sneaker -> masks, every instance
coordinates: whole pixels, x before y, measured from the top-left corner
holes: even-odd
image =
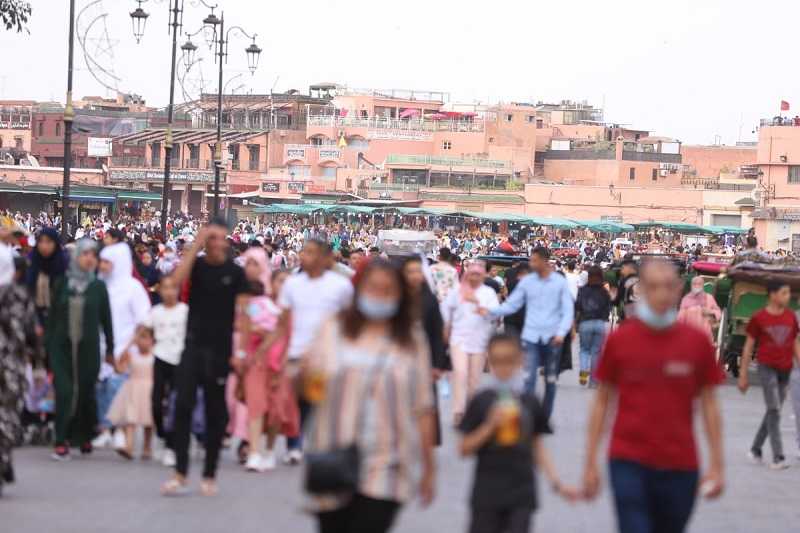
[[[262,457],[261,466],[261,471],[267,471],[274,470],[277,466],[274,452],[268,452]]]
[[[785,458],[781,458],[777,460],[770,464],[770,469],[775,470],[784,470],[790,468],[790,464],[786,460]]]
[[[113,448],[116,450],[127,448],[127,442],[123,431],[118,430],[113,433]]]
[[[91,443],[93,447],[99,449],[104,448],[111,445],[112,439],[111,433],[107,430],[102,431]]]
[[[246,471],[251,472],[260,472],[262,464],[262,457],[258,454],[250,454],[246,462],[245,467]]]
[[[87,442],[84,442],[80,447],[80,451],[81,455],[90,455],[93,451],[93,447],[91,443]]]
[[[750,463],[757,465],[763,465],[763,460],[762,455],[751,450],[747,452],[747,457]]]
[[[301,450],[293,449],[295,450],[291,450],[284,456],[283,461],[284,464],[292,466],[297,466],[302,462],[303,454]]]
[[[163,454],[162,459],[162,463],[164,467],[172,468],[176,466],[176,457],[174,451],[169,449],[166,449]]]
[[[51,458],[56,461],[70,461],[70,452],[68,446],[56,446],[52,454],[51,453]]]

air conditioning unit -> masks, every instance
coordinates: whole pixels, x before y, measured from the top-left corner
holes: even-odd
[[[668,175],[669,171],[667,170],[660,170],[659,172],[660,176],[665,177]]]

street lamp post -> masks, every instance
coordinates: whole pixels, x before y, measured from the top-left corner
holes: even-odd
[[[223,164],[221,132],[222,128],[222,100],[224,87],[223,82],[223,63],[227,62],[228,48],[231,31],[237,30],[253,41],[245,50],[248,61],[248,67],[253,75],[256,69],[262,49],[255,42],[256,34],[250,35],[242,28],[238,26],[230,27],[226,33],[224,11],[218,19],[212,14],[204,21],[207,25],[220,26],[217,35],[215,55],[218,63],[218,92],[217,96],[216,141],[214,156],[214,163],[215,169],[214,178],[213,215],[217,216],[219,212],[219,202],[221,174],[221,169]],[[184,46],[184,51],[190,54],[194,52],[187,42]],[[214,22],[210,19],[214,17]]]
[[[61,236],[64,241],[68,238],[69,202],[70,192],[70,178],[72,159],[72,125],[74,118],[74,111],[72,103],[73,66],[74,46],[75,0],[70,0],[69,28],[67,93],[63,120],[65,128],[64,135],[63,179],[62,188]]]

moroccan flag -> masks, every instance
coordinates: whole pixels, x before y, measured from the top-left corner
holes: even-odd
[[[781,111],[787,111],[790,109],[790,105],[789,102],[783,100],[781,101],[781,105],[780,107]]]

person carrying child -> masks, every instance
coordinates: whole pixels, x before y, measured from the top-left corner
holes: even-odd
[[[522,365],[522,349],[518,337],[506,334],[498,334],[491,338],[488,345],[488,360],[492,371],[469,402],[458,429],[462,433],[460,451],[463,456],[478,456],[470,502],[471,510],[470,533],[525,533],[530,531],[532,515],[538,506],[535,478],[536,469],[542,469],[553,490],[570,501],[578,499],[578,490],[561,484],[551,459],[541,440],[542,435],[552,433],[545,412],[533,394],[523,392]]]
[[[148,460],[152,457],[152,445],[153,422],[151,401],[153,385],[153,371],[154,363],[153,348],[155,343],[153,330],[147,326],[139,325],[130,343],[116,363],[116,371],[120,373],[128,373],[129,377],[122,386],[113,401],[109,410],[108,417],[115,427],[124,428],[125,436],[125,447],[117,448],[117,453],[128,460],[133,458],[134,433],[137,427],[144,428],[144,441],[141,459]]]

